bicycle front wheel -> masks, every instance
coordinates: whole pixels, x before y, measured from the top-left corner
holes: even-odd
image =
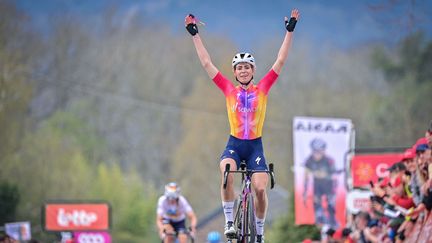
[[[242,238],[243,232],[242,233],[243,227],[242,228],[243,222],[243,203],[241,199],[238,199],[236,203],[237,204],[236,206],[237,208],[234,220],[234,226],[236,229],[236,238],[238,242],[242,242]]]
[[[251,243],[255,243],[256,233],[255,213],[254,200],[252,194],[249,194],[247,200],[247,206],[248,224],[246,224],[246,226],[248,228],[248,232],[247,236],[248,240],[247,242]]]

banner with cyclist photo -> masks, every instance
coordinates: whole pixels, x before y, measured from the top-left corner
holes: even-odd
[[[295,221],[297,225],[306,224],[328,225],[334,228],[344,227],[345,223],[345,214],[346,210],[345,201],[346,196],[345,169],[345,157],[350,148],[350,140],[353,128],[351,120],[347,119],[304,117],[295,117],[293,121],[293,141],[295,185]]]

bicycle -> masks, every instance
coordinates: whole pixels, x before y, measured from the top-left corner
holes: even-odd
[[[228,239],[227,243],[232,243],[234,239],[241,243],[254,243],[256,235],[255,221],[254,202],[253,195],[251,189],[251,178],[254,173],[269,173],[271,181],[270,187],[272,190],[275,184],[274,173],[274,165],[270,162],[268,170],[252,170],[246,169],[246,165],[244,161],[240,164],[240,170],[230,170],[230,164],[226,164],[224,174],[224,179],[223,188],[226,189],[227,181],[229,173],[238,173],[242,174],[241,183],[242,181],[241,191],[236,202],[237,209],[235,215],[234,224],[237,228],[236,237]]]
[[[174,239],[173,243],[177,243],[179,242],[178,237],[177,239],[179,233],[183,233],[187,235],[188,241],[188,242],[193,243],[194,243],[195,239],[194,235],[191,234],[191,230],[190,228],[184,231],[179,232],[175,231],[170,232],[166,232],[166,230],[164,230],[164,236],[161,240],[162,243],[165,243],[165,238],[168,237],[172,237]]]

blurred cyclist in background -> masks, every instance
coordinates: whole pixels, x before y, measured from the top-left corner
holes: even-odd
[[[160,238],[164,240],[165,243],[175,243],[175,236],[171,234],[175,233],[180,243],[186,243],[188,239],[186,224],[186,216],[190,222],[190,232],[191,236],[194,236],[196,230],[197,218],[192,208],[186,199],[180,193],[180,188],[174,181],[165,185],[165,193],[159,198],[157,208],[157,218],[156,222]]]

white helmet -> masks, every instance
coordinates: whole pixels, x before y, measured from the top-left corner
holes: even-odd
[[[180,187],[174,182],[169,182],[165,187],[165,191],[164,195],[169,199],[178,199],[180,195]]]
[[[239,63],[245,62],[251,64],[255,69],[256,67],[256,65],[254,57],[249,53],[245,52],[240,52],[235,55],[232,60],[232,67],[234,67]]]

